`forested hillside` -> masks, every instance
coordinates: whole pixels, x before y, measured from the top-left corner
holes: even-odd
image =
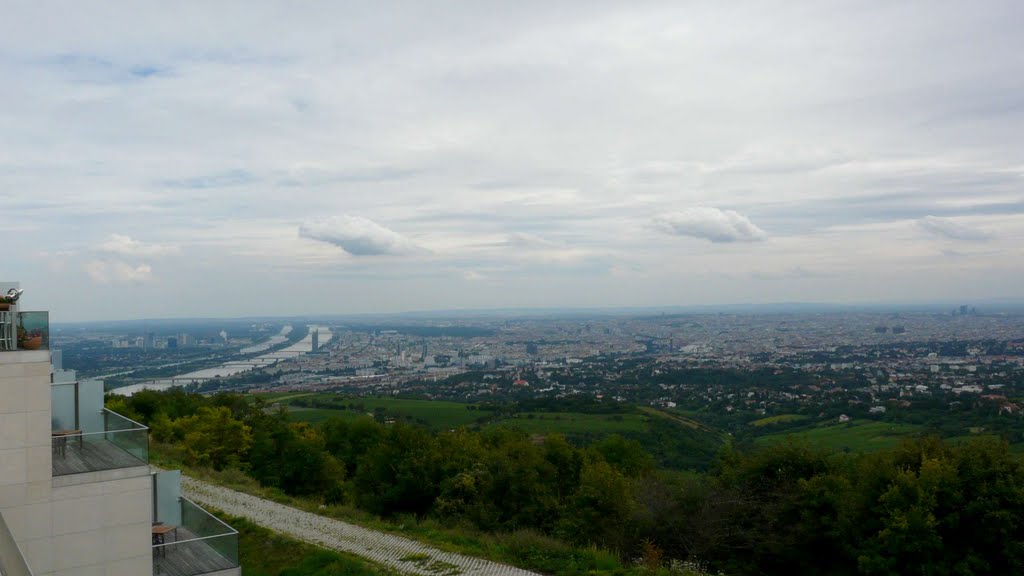
[[[441,430],[400,422],[385,424],[370,418],[332,418],[317,424],[291,421],[285,408],[272,408],[239,395],[196,396],[174,391],[108,399],[112,409],[151,425],[155,453],[188,466],[241,470],[263,485],[329,505],[345,505],[386,518],[401,517],[442,523],[468,535],[502,534],[519,547],[506,549],[508,561],[549,573],[570,574],[643,568],[656,571],[676,561],[697,562],[727,574],[1007,574],[1024,572],[1024,467],[1002,442],[988,437],[954,444],[929,437],[914,437],[895,448],[867,454],[826,452],[792,441],[741,451],[725,445],[705,473],[664,470],[638,441],[610,434],[583,447],[558,434],[537,436],[506,426]]]

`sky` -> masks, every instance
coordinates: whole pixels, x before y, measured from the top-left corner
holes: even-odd
[[[365,313],[496,308],[660,306],[788,302],[858,303],[964,301],[1021,297],[1024,273],[1024,4],[1018,1],[766,2],[247,2],[7,2],[0,18],[0,228],[4,243],[0,280],[21,280],[24,309],[49,309],[53,321],[178,317]]]

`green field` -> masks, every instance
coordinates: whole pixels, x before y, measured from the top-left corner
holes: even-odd
[[[665,467],[679,469],[704,469],[713,459],[723,441],[722,433],[679,413],[647,407],[623,407],[621,413],[592,413],[572,411],[561,412],[537,410],[514,413],[483,409],[477,405],[446,401],[393,398],[366,398],[317,393],[298,395],[280,395],[266,399],[287,405],[291,421],[318,424],[334,417],[350,420],[371,416],[379,422],[399,422],[426,426],[436,431],[452,430],[460,427],[503,426],[517,429],[531,435],[559,434],[584,443],[612,434],[616,434],[637,441]],[[318,404],[314,406],[303,406],[298,404]]]
[[[756,427],[760,427],[774,424],[792,422],[806,420],[808,417],[804,415],[788,414],[783,414],[759,419],[751,422],[749,424]]]
[[[823,425],[793,433],[780,433],[761,436],[754,441],[756,445],[767,446],[786,441],[790,437],[803,439],[820,448],[841,451],[869,452],[896,447],[905,438],[921,432],[921,426],[906,424],[899,424],[862,420],[855,420],[847,423]]]
[[[265,399],[269,402],[283,400],[286,404],[292,399],[332,401],[337,408],[307,407],[292,404],[288,405],[291,419],[298,422],[321,423],[332,417],[354,420],[361,417],[377,415],[402,421],[420,422],[438,430],[478,424],[483,419],[492,417],[495,413],[484,410],[477,410],[473,405],[444,401],[386,398],[347,398],[323,394],[307,394]],[[529,412],[490,421],[486,425],[503,425],[520,429],[531,434],[559,433],[568,435],[579,434],[618,434],[641,433],[647,430],[647,424],[654,411],[641,413],[611,414],[591,414],[572,412]]]
[[[330,409],[321,407],[309,408],[289,404],[289,410],[293,420],[314,423],[322,422],[333,416],[352,419],[381,412],[385,416],[401,420],[410,420],[424,423],[434,429],[451,428],[473,424],[479,419],[490,415],[489,412],[469,409],[467,404],[442,401],[386,398],[345,398],[332,395],[318,395],[297,396],[293,398],[306,400],[317,399],[331,401],[337,403],[337,409]]]
[[[352,400],[352,404],[362,405],[363,409],[342,409],[310,408],[292,405],[288,407],[292,421],[320,423],[334,417],[351,420],[376,414],[402,421],[424,422],[433,429],[447,429],[477,424],[479,419],[489,417],[492,413],[485,411],[467,409],[467,405],[450,402],[371,398]],[[530,412],[517,414],[513,417],[499,419],[488,423],[488,425],[503,425],[520,429],[531,434],[586,434],[639,433],[646,430],[647,416],[639,414],[606,415],[602,414]]]
[[[522,413],[513,418],[500,419],[496,424],[517,428],[531,434],[546,434],[557,433],[566,435],[583,434],[618,434],[641,433],[647,429],[647,417],[640,414],[627,414],[615,415],[574,413],[570,412],[556,413]]]
[[[366,413],[346,410],[338,410],[289,406],[288,411],[291,420],[297,422],[306,422],[312,424],[319,424],[331,418],[341,418],[345,420],[354,420],[360,417],[365,417]]]

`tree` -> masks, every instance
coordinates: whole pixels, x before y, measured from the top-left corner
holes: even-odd
[[[181,418],[174,422],[175,436],[181,440],[187,465],[195,466],[209,466],[219,470],[229,466],[236,466],[245,458],[252,443],[251,429],[240,421],[233,418],[229,409],[225,407],[201,407],[195,415]]]
[[[358,505],[379,514],[390,515],[404,512],[418,514],[423,514],[430,510],[440,491],[440,455],[433,437],[425,430],[405,424],[395,424],[388,429],[375,450],[363,454],[359,461],[354,479]]]

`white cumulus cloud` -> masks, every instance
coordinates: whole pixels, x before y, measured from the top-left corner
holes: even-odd
[[[140,283],[149,282],[152,278],[152,268],[147,264],[132,265],[124,261],[116,260],[93,260],[84,264],[85,271],[94,282],[101,284],[117,284]]]
[[[356,216],[343,215],[343,216],[304,222],[299,229],[299,236],[335,245],[354,256],[397,255],[407,254],[417,251],[417,246],[408,238],[367,218]]]
[[[986,241],[991,239],[991,235],[983,230],[978,228],[957,222],[951,219],[932,216],[927,216],[917,221],[918,226],[931,233],[948,239],[970,241]]]
[[[134,239],[127,235],[115,234],[110,234],[106,240],[98,245],[97,249],[103,252],[125,256],[144,256],[148,257],[157,256],[161,256],[178,252],[178,248],[174,246],[149,243],[145,243]]]
[[[745,242],[755,242],[765,240],[768,236],[763,230],[754,224],[745,216],[733,210],[724,210],[708,207],[693,207],[681,211],[668,213],[657,216],[653,221],[656,226],[668,234],[689,236],[706,239],[716,243]]]

